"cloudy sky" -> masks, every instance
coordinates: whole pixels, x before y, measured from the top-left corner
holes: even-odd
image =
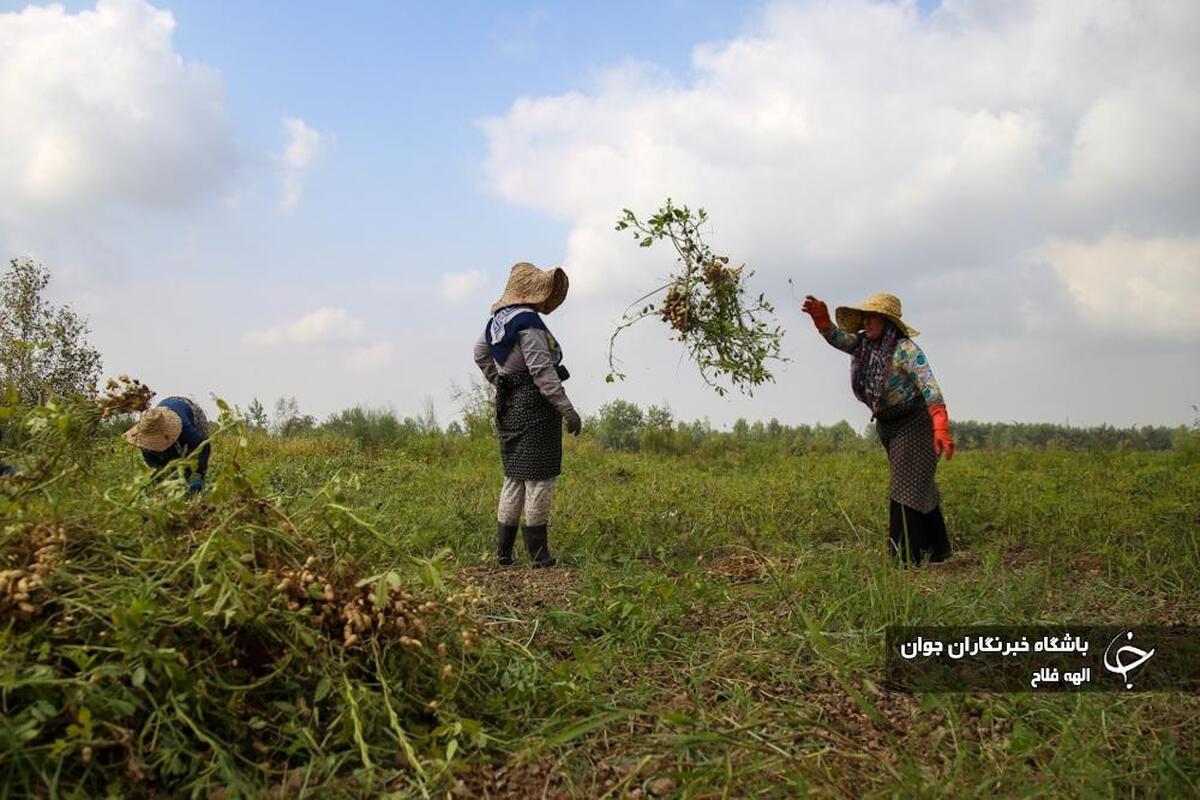
[[[869,415],[850,395],[846,356],[826,346],[799,312],[788,281],[836,306],[883,290],[899,295],[946,395],[952,418],[1124,424],[1190,423],[1200,389],[1200,7],[1194,0],[861,2],[663,2],[243,3],[102,0],[41,6],[0,1],[0,255],[33,257],[53,270],[53,296],[87,315],[108,374],[134,373],[159,391],[246,403],[289,395],[318,417],[361,402],[414,415],[431,398],[443,423],[455,415],[450,389],[477,374],[469,351],[514,261],[565,266],[573,283],[568,301],[547,320],[567,352],[568,393],[586,415],[613,398],[670,405],[678,417],[865,424]],[[708,242],[755,271],[750,285],[773,300],[787,333],[776,383],[748,396],[715,397],[657,320],[646,320],[617,340],[625,382],[606,385],[608,337],[629,301],[659,284],[674,264],[665,248],[642,249],[613,226],[623,207],[649,214],[667,197],[709,210]]]

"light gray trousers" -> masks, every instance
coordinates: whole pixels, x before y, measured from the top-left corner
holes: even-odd
[[[527,525],[535,526],[548,524],[555,478],[526,481],[505,477],[501,492],[497,514],[498,523],[506,525],[518,525],[523,511]]]

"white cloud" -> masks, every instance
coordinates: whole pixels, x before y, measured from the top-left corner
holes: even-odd
[[[306,344],[353,341],[361,337],[366,328],[362,321],[350,315],[346,310],[338,308],[320,308],[292,322],[259,330],[250,331],[245,334],[244,339],[247,343],[269,345],[284,343]]]
[[[1102,330],[1136,334],[1148,331],[1164,336],[1196,336],[1200,331],[1200,236],[1138,239],[1125,234],[1112,234],[1091,242],[1056,240],[1044,245],[1036,255],[1052,266],[1066,284],[1082,316],[1092,326]]]
[[[393,348],[390,342],[379,342],[374,344],[355,349],[347,356],[346,365],[348,369],[358,372],[364,372],[384,368],[391,364]]]
[[[0,186],[0,220],[12,223],[89,207],[137,206],[144,207],[182,206],[199,197],[218,192],[237,165],[227,118],[220,74],[201,64],[186,61],[173,47],[174,16],[138,0],[99,0],[95,8],[71,15],[58,4],[0,14]]]
[[[467,272],[457,273],[446,273],[442,275],[441,292],[442,298],[451,303],[459,303],[468,299],[479,289],[486,284],[486,278],[483,273],[477,270],[472,270]]]
[[[970,418],[1108,420],[1176,419],[1200,381],[1191,365],[1200,335],[1194,246],[1200,232],[1200,109],[1200,6],[1191,0],[1103,0],[1071,4],[1053,0],[947,0],[927,15],[912,0],[770,2],[732,39],[694,47],[689,72],[672,74],[651,63],[616,64],[591,83],[557,95],[521,97],[502,115],[479,123],[488,143],[487,184],[498,197],[566,222],[571,296],[551,321],[577,376],[605,373],[603,347],[627,302],[661,283],[675,256],[665,244],[643,250],[613,225],[623,207],[648,216],[667,198],[710,211],[706,241],[757,272],[750,284],[773,300],[787,335],[777,381],[740,406],[710,399],[680,349],[652,319],[623,334],[616,351],[630,379],[606,392],[585,381],[567,389],[583,408],[620,396],[646,404],[668,396],[684,416],[700,412],[719,418],[861,413],[844,388],[844,364],[830,355],[792,301],[787,279],[837,305],[880,291],[895,292],[918,328],[954,414]],[[1077,389],[1101,368],[1129,375],[1132,388],[1082,398]],[[1012,395],[1011,370],[1018,368],[1036,390]],[[1004,353],[1002,370],[978,354]],[[1120,350],[1095,348],[1098,335]]]
[[[623,206],[647,215],[667,197],[711,211],[710,242],[756,269],[766,285],[790,276],[815,290],[862,294],[878,281],[909,295],[936,286],[937,276],[957,269],[1018,270],[1027,252],[1052,239],[1093,240],[1128,225],[1145,237],[1200,233],[1200,124],[1194,86],[1200,82],[1200,6],[1186,0],[1073,4],[1042,0],[997,4],[983,0],[949,0],[931,15],[921,16],[914,2],[773,3],[752,31],[728,42],[694,48],[692,74],[682,81],[641,63],[615,66],[588,91],[518,99],[504,116],[481,122],[490,147],[486,166],[491,188],[501,197],[571,221],[566,265],[575,293],[613,300],[656,285],[646,271],[670,265],[669,252],[638,253],[627,235],[612,231]]]
[[[283,153],[275,156],[278,167],[282,194],[280,205],[281,210],[290,211],[298,205],[302,197],[304,175],[320,156],[323,146],[321,133],[306,123],[303,119],[292,117],[284,117],[283,124],[288,140]]]

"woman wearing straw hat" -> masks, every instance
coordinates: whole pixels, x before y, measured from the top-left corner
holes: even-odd
[[[491,308],[492,314],[474,348],[474,360],[488,381],[496,387],[496,425],[505,477],[497,511],[497,557],[500,565],[511,565],[513,549],[523,510],[525,516],[524,543],[534,568],[555,565],[549,549],[547,529],[554,483],[561,470],[563,420],[570,434],[578,435],[582,422],[562,387],[569,374],[562,365],[563,351],[539,315],[551,313],[565,300],[569,282],[562,268],[543,270],[524,262],[513,265],[504,293]]]
[[[946,407],[940,389],[923,352],[911,339],[919,333],[901,320],[901,300],[889,293],[874,294],[858,307],[846,306],[836,308],[837,326],[832,323],[825,303],[808,294],[801,309],[811,316],[817,329],[831,345],[851,355],[851,383],[855,396],[870,408],[890,464],[890,504],[889,537],[892,549],[904,562],[945,561],[951,550],[940,505],[940,495],[934,478],[940,454],[952,459],[953,447]]]
[[[145,463],[156,470],[164,467],[173,461],[197,452],[196,471],[189,466],[185,468],[185,479],[192,494],[203,489],[209,459],[208,424],[205,414],[198,404],[187,398],[175,396],[165,398],[155,407],[145,412],[136,424],[125,433],[125,440],[140,448]]]

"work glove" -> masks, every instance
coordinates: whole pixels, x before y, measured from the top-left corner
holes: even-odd
[[[950,426],[945,403],[928,405],[928,412],[931,418],[933,430],[933,444],[935,455],[939,456],[944,453],[947,460],[953,458],[954,444],[950,431]]]
[[[823,302],[811,295],[807,295],[802,305],[802,311],[810,315],[817,330],[823,334],[834,326],[830,318],[827,305]]]
[[[204,480],[201,478],[193,478],[188,481],[188,489],[190,494],[196,494],[203,490],[204,484]]]
[[[578,437],[582,427],[582,422],[578,413],[573,408],[564,414],[564,418],[566,425],[567,432]]]

